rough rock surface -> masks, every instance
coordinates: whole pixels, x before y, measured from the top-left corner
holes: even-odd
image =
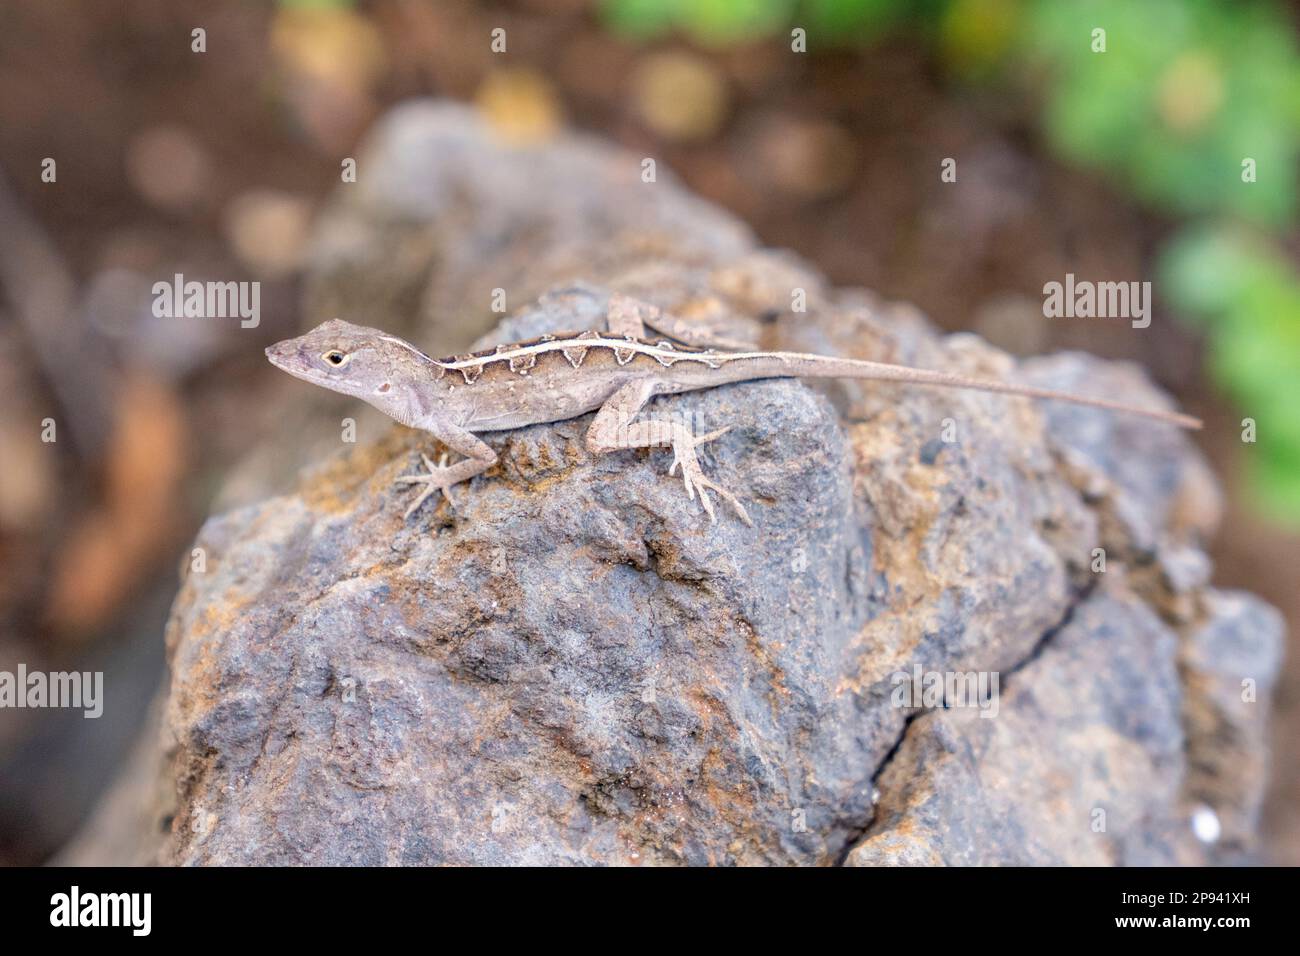
[[[708,448],[705,468],[748,502],[753,530],[723,512],[713,525],[668,474],[666,451],[591,456],[581,440],[590,417],[488,437],[501,462],[458,492],[459,519],[429,512],[403,522],[406,492],[391,484],[432,441],[394,425],[326,457],[277,495],[240,494],[247,503],[210,520],[200,536],[208,570],[187,577],[167,633],[173,678],[163,717],[163,765],[178,799],[158,858],[173,863],[1151,863],[1248,860],[1262,783],[1266,714],[1280,639],[1279,617],[1250,596],[1213,591],[1201,546],[1218,504],[1213,480],[1185,435],[1094,411],[984,395],[847,382],[822,388],[773,380],[658,401],[700,428],[736,426]],[[448,337],[457,302],[499,286],[524,307],[488,336],[497,342],[596,322],[612,289],[641,296],[686,316],[785,346],[1022,379],[1145,403],[1162,401],[1137,370],[1071,354],[1014,365],[972,336],[937,337],[914,311],[834,289],[792,257],[755,250],[744,228],[663,180],[649,189],[635,178],[640,158],[575,140],[527,154],[499,147],[471,113],[415,103],[389,117],[361,165],[386,170],[372,193],[343,199],[323,226],[310,298],[315,308],[400,331],[432,349]],[[899,702],[897,674],[981,673],[999,680],[995,717],[955,700]],[[1224,836],[1210,847],[1194,840],[1188,819],[1202,805],[1218,814]],[[374,264],[384,264],[385,315],[361,313]],[[333,399],[296,385],[292,400],[322,410]],[[275,487],[271,470],[252,470],[245,489]],[[792,289],[805,290],[808,312],[790,314]]]

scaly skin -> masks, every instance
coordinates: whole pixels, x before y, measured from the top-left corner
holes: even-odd
[[[1201,421],[1178,413],[1140,408],[1043,389],[904,366],[797,353],[752,351],[740,343],[703,338],[696,329],[643,303],[618,295],[611,297],[607,333],[588,331],[550,336],[467,355],[435,360],[405,341],[380,331],[335,320],[265,350],[272,363],[295,377],[368,402],[402,424],[427,431],[465,458],[450,466],[423,458],[428,473],[400,476],[398,482],[426,485],[406,515],[440,489],[450,503],[450,488],[490,468],[497,455],[474,434],[570,419],[599,409],[586,437],[589,449],[599,453],[629,448],[671,446],[688,494],[714,516],[709,490],[728,501],[747,524],[752,523],[740,500],[702,475],[694,448],[723,434],[727,428],[696,437],[678,422],[636,418],[650,397],[709,388],[727,383],[781,377],[846,377],[978,390],[1070,402],[1140,416],[1186,428],[1201,428]],[[670,337],[651,342],[646,326]]]

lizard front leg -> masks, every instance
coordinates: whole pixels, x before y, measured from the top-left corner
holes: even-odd
[[[404,518],[408,518],[435,492],[442,491],[449,505],[455,507],[449,488],[483,472],[497,461],[497,456],[491,447],[466,430],[455,426],[440,424],[427,430],[451,449],[465,456],[464,460],[449,466],[445,464],[446,456],[436,465],[421,451],[421,457],[427,470],[427,474],[402,475],[393,480],[397,483],[426,485],[404,514]]]
[[[752,526],[752,522],[740,501],[731,493],[704,476],[694,450],[699,446],[717,438],[729,431],[730,425],[697,437],[684,424],[660,419],[633,420],[655,392],[658,384],[652,379],[641,379],[626,384],[608,398],[597,413],[587,433],[586,444],[591,451],[598,453],[641,447],[672,447],[675,457],[668,474],[675,474],[679,466],[688,496],[693,500],[697,490],[702,505],[712,521],[716,519],[707,491],[713,491],[731,504],[745,523]]]

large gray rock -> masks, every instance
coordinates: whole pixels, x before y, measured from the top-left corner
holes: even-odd
[[[427,510],[404,522],[408,492],[391,483],[434,447],[429,437],[386,423],[365,430],[362,443],[308,456],[303,438],[286,437],[278,455],[317,461],[289,486],[252,467],[233,508],[209,521],[199,539],[208,567],[186,577],[168,632],[173,677],[163,717],[163,766],[177,797],[157,858],[172,863],[1145,863],[1248,859],[1263,779],[1265,717],[1282,628],[1276,614],[1248,596],[1213,591],[1201,543],[1216,519],[1215,483],[1186,437],[1141,421],[996,396],[871,384],[740,383],[654,404],[702,429],[732,423],[733,431],[707,447],[705,468],[748,503],[753,529],[724,510],[713,525],[667,473],[668,452],[589,454],[582,440],[589,417],[488,437],[500,464],[458,490],[458,518]],[[743,228],[663,181],[648,191],[628,172],[640,159],[577,141],[525,156],[498,148],[470,113],[415,104],[392,116],[372,145],[368,165],[386,170],[379,196],[349,195],[324,225],[311,302],[361,302],[366,262],[382,260],[411,296],[388,299],[389,318],[343,313],[435,344],[448,333],[452,301],[488,283],[542,296],[488,334],[485,343],[596,323],[615,290],[772,344],[1034,381],[1152,405],[1163,400],[1135,369],[1068,354],[1013,367],[1012,360],[970,336],[938,337],[914,311],[835,289],[792,257],[753,249]],[[900,700],[900,674],[997,677],[994,699]],[[293,398],[337,426],[336,406],[294,382]],[[1190,818],[1215,812],[1223,837],[1212,846],[1193,838]],[[545,169],[546,193],[509,184],[531,166]],[[418,253],[448,245],[469,236],[475,256]],[[808,312],[790,314],[793,289],[805,290]],[[529,260],[526,229],[547,239]]]
[[[431,863],[836,863],[887,862],[1154,863],[1202,860],[1187,819],[1215,788],[1191,787],[1200,758],[1221,748],[1209,734],[1191,734],[1184,715],[1211,709],[1259,754],[1258,703],[1233,706],[1228,694],[1179,675],[1180,656],[1214,662],[1219,678],[1271,680],[1279,622],[1247,598],[1215,595],[1199,576],[1157,589],[1143,569],[1186,560],[1188,529],[1172,526],[1166,504],[1203,476],[1185,440],[1152,438],[1145,425],[1070,409],[1050,432],[1038,408],[993,397],[898,391],[867,420],[842,422],[826,399],[797,382],[736,385],[660,403],[702,428],[737,424],[713,449],[712,471],[751,502],[755,529],[725,517],[712,525],[666,473],[667,453],[588,454],[582,419],[491,437],[502,463],[461,491],[458,520],[402,520],[405,493],[392,483],[430,442],[407,429],[316,467],[292,493],[211,520],[200,539],[209,569],[187,580],[170,629],[174,679],[167,713],[182,801],[169,857],[176,862]],[[974,709],[898,706],[893,674],[996,673],[1002,692],[989,720]],[[583,286],[558,292],[505,325],[501,339],[523,338],[602,315],[606,292]],[[1139,400],[1155,401],[1134,376],[1076,356],[1051,362],[1053,380],[1127,381]],[[1235,819],[1258,803],[1259,774],[1223,787],[1220,814]],[[945,365],[980,365],[983,349],[966,339]],[[1193,589],[1202,608],[1180,623],[1174,595]],[[1141,537],[1110,512],[1142,516]],[[1093,573],[1094,548],[1107,549],[1107,571]],[[957,426],[959,442],[941,441],[943,418]]]

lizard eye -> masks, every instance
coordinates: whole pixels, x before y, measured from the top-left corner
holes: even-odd
[[[322,359],[330,365],[336,367],[341,367],[346,364],[350,356],[338,350],[330,350],[322,354]]]

